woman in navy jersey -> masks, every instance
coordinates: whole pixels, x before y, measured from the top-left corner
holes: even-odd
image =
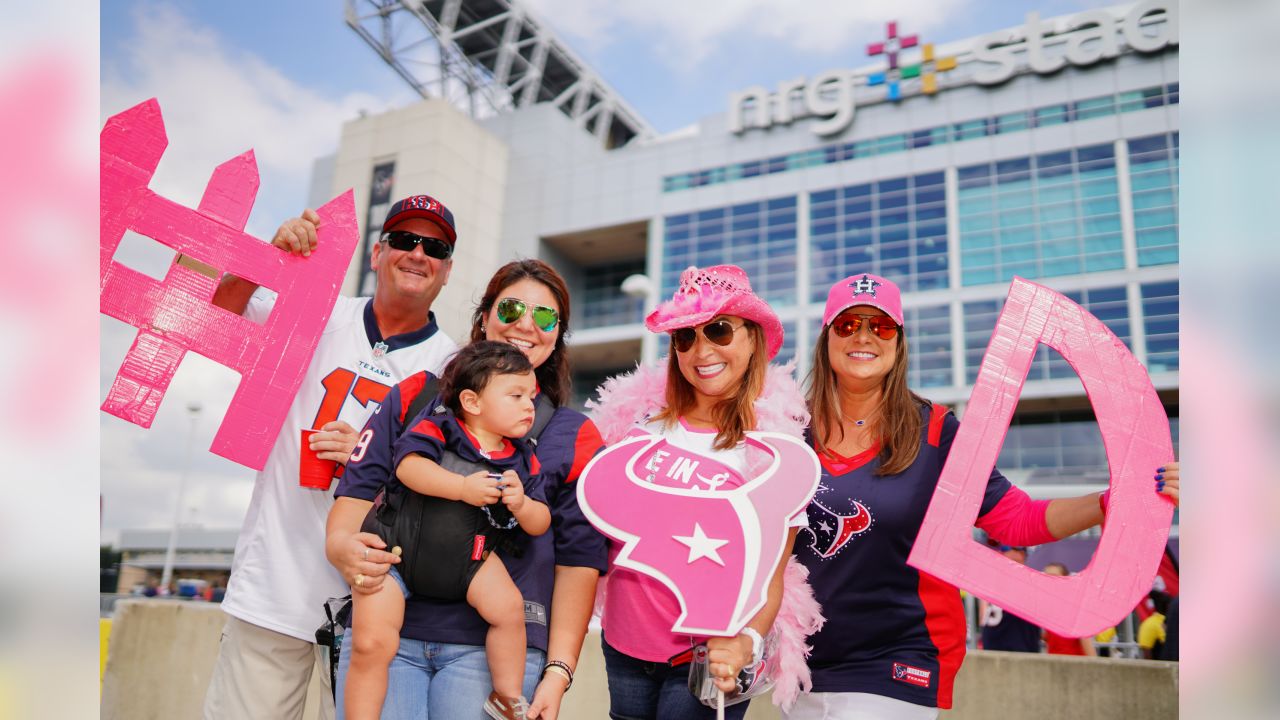
[[[965,617],[957,588],[908,566],[906,562],[960,423],[945,407],[931,404],[906,388],[908,360],[900,291],[893,282],[866,272],[838,281],[829,291],[820,334],[813,353],[808,398],[812,419],[809,436],[823,467],[822,485],[809,508],[809,526],[796,541],[796,555],[810,571],[810,580],[828,623],[810,639],[814,649],[809,659],[813,686],[785,716],[790,720],[883,718],[907,720],[937,718],[938,708],[951,708],[953,682],[965,653]],[[993,468],[975,525],[1003,543],[1022,546],[1046,543],[1097,525],[1103,520],[1106,493],[1043,501],[1032,500]],[[1176,462],[1158,470],[1155,490],[1177,502],[1179,478]]]
[[[532,259],[512,262],[495,272],[474,312],[470,341],[485,339],[509,343],[524,352],[534,366],[538,385],[535,455],[541,467],[540,476],[552,514],[552,531],[532,540],[520,558],[503,558],[525,600],[528,647],[523,691],[531,700],[527,718],[555,718],[572,677],[593,607],[596,582],[608,565],[604,539],[590,526],[578,507],[574,481],[602,444],[596,428],[586,416],[565,406],[571,396],[566,340],[570,296],[562,277],[546,263]],[[448,720],[480,718],[490,682],[484,650],[487,625],[466,603],[447,603],[412,597],[407,601],[399,651],[391,664],[382,717]],[[395,386],[366,426],[337,489],[335,505],[328,518],[327,557],[357,593],[378,588],[395,557],[377,536],[358,531],[379,490],[400,485],[392,472],[392,444],[415,420],[407,414],[416,397],[433,385],[433,378],[423,371]],[[339,718],[352,634],[344,635],[337,681]],[[422,414],[433,412],[434,401],[423,406]]]

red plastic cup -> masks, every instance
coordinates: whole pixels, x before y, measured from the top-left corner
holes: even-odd
[[[301,434],[300,471],[300,486],[327,491],[330,487],[338,463],[333,460],[320,459],[310,447],[311,435],[319,431],[311,429],[302,429]]]

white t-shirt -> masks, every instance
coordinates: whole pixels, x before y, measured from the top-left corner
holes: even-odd
[[[227,594],[222,605],[226,612],[246,622],[314,643],[316,630],[325,620],[323,605],[328,598],[347,594],[350,588],[324,555],[325,527],[337,482],[327,491],[299,487],[300,429],[319,428],[331,420],[343,420],[359,431],[393,385],[422,369],[438,374],[458,347],[436,325],[434,319],[422,330],[382,339],[371,310],[371,298],[339,297],[263,470],[257,474],[253,494],[237,542]],[[274,294],[260,289],[253,297],[243,315],[257,322],[264,322],[274,304]]]

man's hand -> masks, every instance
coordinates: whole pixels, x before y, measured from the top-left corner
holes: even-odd
[[[345,465],[357,444],[359,433],[355,428],[343,421],[331,421],[311,436],[310,448],[317,453],[318,458],[326,460],[333,460]]]
[[[300,217],[286,220],[276,232],[272,239],[272,244],[277,247],[286,251],[308,257],[317,245],[317,235],[316,231],[320,223],[320,219],[317,213],[311,209],[305,209]]]
[[[478,471],[464,477],[460,500],[464,502],[479,507],[496,503],[500,499],[502,492],[497,488],[498,480],[493,478],[485,471]]]

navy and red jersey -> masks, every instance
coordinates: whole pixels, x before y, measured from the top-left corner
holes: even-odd
[[[552,514],[552,531],[530,539],[521,558],[503,557],[505,566],[523,595],[526,612],[528,645],[545,651],[555,565],[590,567],[602,573],[607,569],[607,550],[604,538],[589,524],[578,505],[574,483],[585,466],[603,446],[598,430],[583,414],[569,408],[558,407],[538,437],[534,452],[540,467],[540,487]],[[334,494],[372,502],[384,485],[390,488],[400,484],[393,471],[393,444],[417,418],[405,418],[416,396],[427,386],[430,375],[421,371],[393,387],[376,413],[369,420]],[[402,637],[431,642],[483,645],[489,625],[465,602],[447,603],[411,597],[407,600]],[[430,413],[436,402],[428,403],[419,418]]]
[[[987,602],[981,624],[982,647],[987,650],[993,650],[1011,652],[1040,653],[1041,649],[1041,628],[1019,616]],[[1075,640],[1076,646],[1079,647],[1079,640]]]
[[[958,588],[913,568],[906,563],[960,423],[946,408],[922,406],[924,420],[919,452],[913,464],[900,474],[877,476],[879,446],[849,458],[819,452],[824,476],[808,511],[809,527],[797,537],[795,555],[810,571],[809,581],[826,619],[823,629],[808,639],[814,648],[809,660],[814,692],[859,692],[876,694],[930,707],[951,708],[954,677],[964,657],[966,621]],[[1013,486],[993,468],[979,514],[991,512]]]
[[[432,415],[425,408],[423,413],[414,419],[413,424],[394,442],[392,467],[397,467],[410,454],[418,454],[438,464],[446,451],[454,453],[467,462],[483,464],[498,474],[512,469],[521,478],[526,496],[545,503],[539,476],[540,464],[524,441],[503,438],[503,447],[496,451],[484,452],[474,437],[453,414]]]

